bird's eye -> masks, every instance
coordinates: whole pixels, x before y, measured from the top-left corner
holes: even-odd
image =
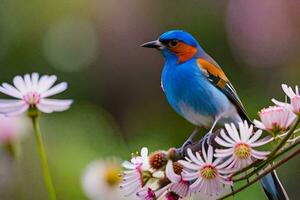
[[[178,44],[178,40],[172,40],[169,42],[169,46],[174,47]]]

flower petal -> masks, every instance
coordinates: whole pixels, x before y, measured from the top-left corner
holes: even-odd
[[[178,162],[184,166],[186,168],[193,170],[198,170],[201,168],[199,166],[191,163],[183,160],[179,160]]]
[[[42,112],[49,113],[56,111],[63,111],[68,110],[73,101],[71,100],[67,100],[49,99],[41,99],[39,104],[36,105],[38,109],[42,111]]]
[[[14,87],[9,84],[5,83],[2,84],[3,87],[0,86],[0,92],[1,92],[7,95],[17,98],[22,99],[22,97],[23,97],[21,92],[19,91]]]
[[[22,77],[20,76],[16,76],[15,78],[14,76],[13,82],[16,88],[23,94],[25,94],[27,91],[27,89],[24,81]]]
[[[230,147],[228,148],[233,147],[233,144],[231,144],[227,142],[226,142],[220,138],[218,137],[216,137],[215,140],[218,144],[225,147]]]
[[[172,161],[170,160],[169,160],[166,166],[166,170],[165,170],[167,178],[173,183],[177,183],[181,180],[181,176],[175,173],[173,167]]]
[[[9,117],[12,116],[16,116],[21,114],[28,110],[29,106],[28,104],[26,104],[22,105],[21,107],[19,107],[13,111],[8,112],[4,113],[6,117],[7,116]]]
[[[41,94],[42,93],[46,91],[56,82],[57,78],[55,75],[47,76],[49,75],[44,75],[44,77],[43,75],[39,81],[38,85],[38,89]]]
[[[198,165],[202,165],[203,163],[202,159],[198,160],[200,159],[196,158],[194,154],[190,148],[187,149],[187,154],[192,162],[193,162]]]
[[[254,124],[257,128],[265,130],[266,129],[265,125],[261,122],[255,119],[254,120],[253,122]]]
[[[28,91],[29,91],[33,89],[32,86],[31,78],[29,74],[25,74],[24,76],[24,80],[27,90]]]
[[[41,97],[44,98],[60,93],[66,90],[67,88],[67,83],[65,82],[63,82],[57,85],[42,93],[41,92]]]

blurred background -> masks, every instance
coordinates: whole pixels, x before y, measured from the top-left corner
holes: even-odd
[[[280,83],[299,84],[300,66],[300,2],[296,0],[261,1],[253,0],[200,1],[196,0],[184,1],[97,0],[47,1],[32,0],[26,1],[2,0],[0,7],[0,81],[10,82],[15,75],[36,71],[42,74],[57,74],[60,81],[68,81],[69,89],[59,97],[75,99],[74,105],[66,112],[42,116],[41,128],[45,143],[51,170],[59,199],[86,199],[82,191],[80,181],[83,170],[90,161],[114,155],[127,159],[142,146],[147,146],[150,150],[165,149],[172,146],[180,146],[193,129],[192,125],[174,113],[168,104],[160,87],[160,78],[163,65],[163,57],[156,51],[140,48],[140,44],[158,37],[162,32],[172,29],[183,29],[194,35],[206,50],[222,67],[237,90],[251,118],[257,118],[257,111],[263,107],[270,105],[272,96],[283,100],[283,94],[280,87]],[[47,195],[41,175],[41,171],[34,137],[31,133],[22,144],[21,162],[17,165],[4,151],[0,151],[0,199],[8,200],[23,199],[46,199]],[[279,169],[278,173],[292,200],[296,199],[299,191],[298,181],[300,177],[300,158],[296,158]],[[266,199],[258,183],[231,199]]]

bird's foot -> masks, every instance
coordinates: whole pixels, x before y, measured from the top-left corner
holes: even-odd
[[[192,143],[193,145],[193,140],[194,136],[198,133],[198,128],[196,128],[191,134],[187,140],[185,141],[181,147],[177,149],[177,152],[181,155],[183,156],[185,153],[187,146],[191,145]]]
[[[202,145],[206,143],[207,145],[211,145],[212,133],[209,131],[204,137],[200,139],[199,144],[199,145],[203,146]]]
[[[183,156],[184,155],[187,148],[187,146],[192,145],[193,144],[193,140],[191,139],[187,139],[189,140],[186,140],[182,146],[177,150],[179,154]]]

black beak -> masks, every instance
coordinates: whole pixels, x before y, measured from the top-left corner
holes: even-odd
[[[161,49],[163,46],[161,42],[157,40],[153,41],[147,42],[141,45],[141,47],[150,48],[152,48]]]

